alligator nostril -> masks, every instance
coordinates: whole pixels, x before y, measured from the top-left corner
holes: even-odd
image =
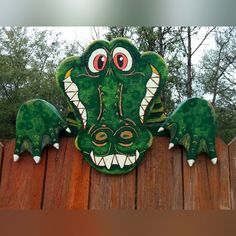
[[[133,138],[133,133],[130,131],[124,131],[120,133],[120,137],[123,139],[128,140]]]
[[[119,145],[126,147],[128,147],[132,145],[135,138],[135,133],[131,128],[125,129],[124,131],[124,129],[117,133],[117,137]]]
[[[108,137],[106,133],[102,131],[99,132],[95,135],[95,139],[99,141],[103,141],[107,140],[107,136]]]

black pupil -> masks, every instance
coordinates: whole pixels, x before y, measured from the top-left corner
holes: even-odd
[[[99,55],[98,62],[98,66],[97,64],[98,68],[98,69],[102,69],[104,65],[105,59],[103,55],[101,55],[100,57]]]
[[[124,59],[122,55],[118,55],[117,58],[118,65],[121,67],[123,67]]]

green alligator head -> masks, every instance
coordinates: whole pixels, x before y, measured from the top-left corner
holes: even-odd
[[[86,161],[92,166],[99,171],[110,174],[121,174],[129,172],[133,169],[142,161],[145,151],[152,145],[152,136],[145,125],[155,97],[159,96],[167,77],[167,68],[164,62],[160,56],[152,52],[148,52],[141,54],[134,45],[127,40],[122,38],[118,38],[110,42],[99,40],[92,43],[82,55],[81,57],[72,57],[68,58],[61,63],[57,71],[57,81],[59,86],[66,97],[75,116],[78,124],[76,143],[77,148],[83,152]]]

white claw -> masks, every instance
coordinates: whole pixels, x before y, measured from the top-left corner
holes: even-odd
[[[67,129],[66,127],[66,132],[71,133],[71,131],[69,127]]]
[[[14,154],[13,157],[14,162],[17,162],[18,161],[20,157],[16,154]]]
[[[168,148],[169,150],[174,147],[174,144],[172,143],[170,143]]]
[[[41,158],[40,156],[34,156],[33,158],[36,164],[38,164],[40,162]]]
[[[189,166],[192,167],[195,161],[196,160],[190,159],[188,160],[187,161]]]
[[[216,165],[217,163],[217,157],[213,158],[212,157],[211,161],[213,165]]]
[[[160,127],[157,132],[161,132],[165,130],[164,129],[163,127]]]
[[[59,143],[54,143],[53,146],[57,149],[59,149]]]

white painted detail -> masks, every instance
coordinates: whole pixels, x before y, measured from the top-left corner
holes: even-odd
[[[94,153],[92,150],[90,153],[90,156],[93,162],[96,164],[95,160]]]
[[[107,155],[109,156],[104,156],[103,159],[105,163],[107,169],[111,169],[109,168],[111,167],[114,156],[115,155]]]
[[[215,158],[211,159],[212,164],[215,165],[217,164],[217,160],[218,160],[216,156]]]
[[[146,88],[146,93],[141,103],[139,113],[141,122],[143,123],[144,115],[147,107],[150,101],[151,101],[157,90],[159,85],[160,79],[159,75],[153,72],[152,75],[152,77],[147,81]]]
[[[102,156],[95,156],[95,164],[98,165],[99,165],[100,162],[102,158]]]
[[[168,148],[169,150],[173,148],[174,146],[174,144],[172,143],[170,143]]]
[[[132,165],[133,164],[130,160],[128,156],[126,159],[125,165]]]
[[[34,156],[33,158],[36,164],[38,164],[40,162],[41,158],[40,156]]]
[[[101,166],[105,166],[105,163],[103,157],[98,165]]]
[[[160,127],[157,132],[161,132],[165,130],[164,129],[163,127]]]
[[[69,127],[67,129],[66,127],[66,132],[71,133],[71,131]]]
[[[116,157],[117,155],[117,160],[120,167],[121,168],[123,168],[125,164],[126,160],[127,157],[124,155],[117,154]]]
[[[132,164],[134,164],[136,160],[136,156],[135,155],[133,156],[129,156],[129,159]]]
[[[115,154],[112,162],[112,165],[118,165],[117,158]]]
[[[79,99],[78,93],[79,91],[77,85],[74,83],[73,82],[70,77],[69,77],[64,80],[64,85],[65,91],[67,95],[70,100],[79,110],[82,120],[84,127],[86,126],[87,120],[87,113],[83,104]]]
[[[137,149],[135,154],[136,156],[136,162],[138,158],[139,158],[140,154],[138,150]]]
[[[195,161],[196,160],[190,159],[188,160],[187,161],[189,166],[192,167]]]
[[[19,155],[15,154],[14,153],[13,158],[14,162],[17,162],[19,159],[20,158]]]
[[[53,146],[57,149],[59,149],[59,143],[54,143]]]

